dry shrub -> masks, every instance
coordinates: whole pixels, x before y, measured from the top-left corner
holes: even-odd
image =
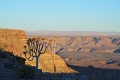
[[[26,59],[22,57],[16,55],[15,57],[18,63],[25,65],[25,63]]]
[[[8,54],[7,53],[2,51],[1,49],[0,52],[0,57],[3,58],[7,58],[8,56]]]
[[[33,79],[35,75],[35,71],[33,67],[29,65],[23,65],[25,66],[21,66],[23,67],[18,70],[19,76],[20,78],[27,79]]]

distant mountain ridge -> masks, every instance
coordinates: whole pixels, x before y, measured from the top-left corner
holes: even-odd
[[[42,30],[38,30],[36,31],[26,31],[26,34],[29,35],[49,35],[53,36],[51,35],[60,36],[58,35],[63,36],[119,36],[120,34],[120,32],[104,32],[90,31],[48,31]]]

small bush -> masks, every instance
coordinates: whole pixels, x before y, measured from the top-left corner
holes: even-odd
[[[104,80],[112,80],[112,75],[105,75],[103,79]]]
[[[26,59],[22,57],[16,56],[15,56],[18,62],[19,63],[25,65],[25,63]]]
[[[20,68],[19,72],[20,76],[18,77],[25,79],[33,79],[35,75],[35,71],[33,67],[29,65],[25,65],[21,68]]]
[[[1,49],[0,52],[0,57],[3,58],[7,58],[8,56],[8,54],[7,53],[2,51]]]

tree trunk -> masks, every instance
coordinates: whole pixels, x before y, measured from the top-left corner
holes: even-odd
[[[38,60],[39,60],[38,56],[36,56],[36,68],[38,71]]]
[[[40,79],[40,75],[41,73],[38,69],[38,64],[39,58],[40,57],[36,56],[36,66],[35,75],[35,79],[39,80]]]

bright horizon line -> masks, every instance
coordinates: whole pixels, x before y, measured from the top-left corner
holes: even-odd
[[[41,29],[37,30],[31,30],[19,29],[15,28],[17,29],[13,28],[0,28],[0,29],[4,29],[17,30],[24,30],[25,32],[29,31],[27,32],[31,31],[35,32],[33,31],[49,31],[47,32],[51,31],[50,32],[56,31],[54,32],[109,32],[107,33],[112,32],[116,32],[120,33],[117,31],[89,31],[85,30],[87,31],[83,30],[85,31],[81,30],[82,31],[78,30],[72,30],[74,31],[70,30],[66,31],[68,30],[39,30]]]

